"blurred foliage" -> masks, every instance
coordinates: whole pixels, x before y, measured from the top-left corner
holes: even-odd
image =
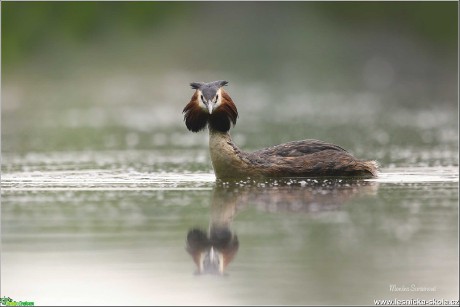
[[[152,26],[157,25],[181,11],[185,3],[148,2],[9,2],[3,2],[2,7],[2,63],[7,64],[19,61],[24,57],[38,52],[52,42],[64,40],[64,43],[75,44],[94,42],[106,35],[131,35],[136,32],[141,34],[149,30]]]
[[[186,14],[206,15],[200,11],[210,4],[206,2],[2,2],[2,65],[13,65],[37,53],[42,52],[57,42],[78,48],[79,44],[96,42],[107,37],[122,38],[128,36],[143,35],[164,24],[176,23]],[[310,12],[316,10],[332,22],[344,23],[350,26],[367,27],[383,25],[391,26],[410,31],[434,45],[440,44],[443,50],[456,50],[458,32],[457,28],[458,18],[458,2],[432,2],[306,2],[294,5],[279,2],[273,5],[288,6],[294,10],[302,8]],[[200,20],[205,23],[206,18]]]
[[[447,48],[455,49],[457,45],[458,27],[458,2],[454,1],[446,1],[442,2],[434,1],[417,1],[413,2],[409,1],[399,2],[371,2],[350,3],[344,2],[325,2],[318,5],[319,8],[328,12],[333,15],[334,19],[348,22],[355,25],[381,25],[392,26],[400,28],[402,30],[408,30],[421,37],[434,43],[444,44]]]

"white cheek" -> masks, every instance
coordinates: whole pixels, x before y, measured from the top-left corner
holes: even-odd
[[[197,91],[197,101],[198,107],[199,107],[203,110],[208,110],[208,108],[204,103],[201,98],[202,96],[202,92],[198,90]]]
[[[215,108],[218,108],[221,104],[221,99],[219,98],[215,104]]]
[[[218,98],[216,103],[215,104],[215,108],[219,107],[220,106],[222,102],[221,97],[221,92],[219,89],[217,93],[218,94]]]
[[[205,110],[208,110],[207,106],[203,103],[201,99],[199,99],[199,104],[198,102],[199,107]]]

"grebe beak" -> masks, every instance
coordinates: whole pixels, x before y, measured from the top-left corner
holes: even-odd
[[[212,114],[213,109],[213,105],[211,101],[208,101],[208,105],[207,103],[209,114]]]
[[[220,252],[215,250],[213,246],[210,249],[206,251],[202,257],[201,264],[200,273],[203,274],[222,274],[223,272],[223,256]]]

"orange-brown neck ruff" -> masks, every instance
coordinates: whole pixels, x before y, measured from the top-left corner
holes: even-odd
[[[210,129],[215,130],[222,132],[226,132],[230,130],[231,124],[235,125],[237,120],[238,114],[237,109],[235,105],[229,95],[222,89],[221,92],[222,98],[220,106],[209,116],[209,125]]]
[[[188,129],[193,132],[198,132],[202,130],[209,124],[209,128],[216,131],[225,132],[229,131],[232,124],[235,125],[237,120],[238,114],[237,108],[228,94],[221,88],[221,94],[222,96],[220,104],[210,115],[207,110],[200,107],[199,102],[199,97],[198,92],[195,92],[190,101],[183,110],[185,123]]]
[[[208,122],[209,114],[207,113],[199,106],[198,101],[199,97],[198,96],[198,92],[195,92],[190,101],[183,110],[185,123],[188,129],[193,132],[198,132],[204,129]]]

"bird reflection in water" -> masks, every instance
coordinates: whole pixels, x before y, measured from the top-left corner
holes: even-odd
[[[312,214],[326,211],[339,210],[342,205],[351,199],[356,197],[376,195],[379,183],[371,181],[334,179],[311,179],[297,180],[288,179],[286,180],[273,180],[262,183],[252,182],[231,182],[217,181],[213,191],[210,219],[208,231],[204,231],[198,228],[191,229],[187,235],[187,251],[191,256],[197,268],[196,274],[209,274],[224,275],[227,267],[237,254],[239,247],[239,241],[237,235],[232,231],[231,226],[235,215],[250,207],[254,207],[258,210],[272,213],[285,212],[296,214]]]
[[[225,269],[235,256],[239,247],[239,243],[237,235],[231,230],[231,224],[236,211],[239,196],[232,191],[220,186],[216,186],[213,191],[211,206],[210,224],[207,232],[197,228],[190,230],[187,235],[187,251],[192,257],[197,267],[196,274],[224,274]]]

